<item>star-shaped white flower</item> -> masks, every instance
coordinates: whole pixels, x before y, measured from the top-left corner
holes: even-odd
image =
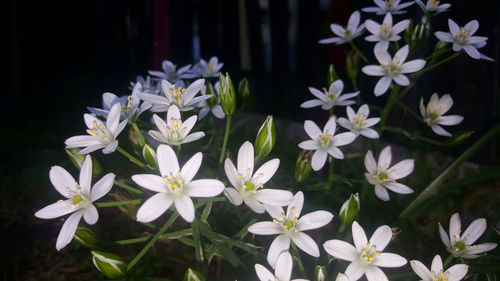
[[[469,56],[475,59],[483,59],[493,61],[493,59],[486,56],[480,53],[477,49],[484,47],[486,45],[488,38],[481,36],[472,36],[479,29],[479,24],[477,20],[473,20],[469,22],[463,27],[459,27],[452,19],[448,19],[448,24],[450,31],[449,33],[445,32],[438,31],[434,33],[435,35],[440,41],[453,43],[452,47],[453,51],[457,52],[463,49]]]
[[[153,120],[160,131],[151,130],[147,133],[153,138],[161,143],[166,143],[172,145],[179,145],[197,140],[205,136],[205,132],[197,132],[189,134],[191,130],[194,126],[197,120],[197,116],[193,115],[183,122],[182,121],[179,109],[174,104],[168,109],[166,123],[162,118],[157,115],[153,115]]]
[[[443,95],[440,99],[436,92],[435,94],[432,95],[430,100],[426,107],[424,105],[423,98],[421,98],[420,103],[420,112],[424,119],[427,125],[437,134],[443,136],[451,136],[451,134],[442,128],[440,125],[450,126],[459,124],[463,119],[463,117],[459,115],[453,115],[443,116],[451,107],[453,104],[453,100],[449,94]]]
[[[337,123],[341,126],[349,130],[357,135],[361,134],[366,137],[372,139],[379,138],[379,134],[374,130],[370,128],[379,122],[381,118],[368,118],[370,112],[368,105],[364,104],[359,108],[357,113],[348,105],[346,110],[348,119],[341,117],[337,119]]]
[[[372,12],[377,14],[378,15],[383,15],[387,13],[396,14],[403,14],[407,12],[402,9],[404,9],[410,6],[415,3],[412,1],[403,3],[402,4],[400,0],[373,0],[376,5],[375,7],[367,7],[362,9],[363,12]]]
[[[220,119],[224,119],[225,118],[225,114],[220,103],[219,84],[218,80],[213,87],[217,93],[217,96],[215,100],[214,98],[210,99],[202,100],[202,101],[198,103],[197,107],[201,109],[200,110],[198,114],[198,120],[199,120],[203,119],[210,111],[216,118]],[[201,90],[201,96],[205,96],[206,94],[206,84]],[[217,101],[217,103],[214,102]]]
[[[373,34],[368,36],[364,39],[371,42],[379,42],[374,46],[377,48],[387,50],[389,45],[389,41],[398,41],[402,38],[398,34],[403,31],[407,29],[410,22],[411,21],[407,19],[399,22],[393,26],[393,21],[391,13],[387,13],[384,18],[382,24],[378,24],[378,23],[370,19],[365,21],[366,29]]]
[[[318,99],[309,100],[301,104],[301,108],[310,108],[314,107],[319,106],[324,110],[329,110],[336,106],[345,106],[350,105],[356,102],[350,99],[358,95],[360,91],[356,92],[343,94],[342,93],[344,86],[342,80],[337,80],[332,82],[327,93],[326,89],[323,89],[323,92],[313,87],[309,87],[309,91]]]
[[[187,79],[194,78],[194,76],[190,74],[189,70],[191,66],[191,63],[178,69],[176,65],[174,65],[171,61],[165,60],[162,63],[162,71],[157,71],[151,70],[147,72],[158,80],[167,80],[180,86],[184,85],[183,79]]]
[[[403,160],[390,167],[392,155],[390,146],[387,146],[381,151],[377,163],[371,150],[368,150],[364,160],[365,166],[368,172],[364,174],[367,181],[375,187],[375,193],[377,197],[384,201],[389,201],[390,199],[387,189],[397,193],[404,194],[414,193],[410,187],[395,181],[407,176],[414,170],[414,159],[409,159]]]
[[[459,257],[469,259],[474,259],[482,256],[486,252],[496,248],[497,244],[495,243],[484,243],[475,245],[471,245],[486,231],[486,219],[480,218],[473,221],[461,235],[461,221],[458,213],[456,213],[451,216],[449,226],[449,236],[439,223],[440,238],[447,248],[448,251],[455,257]]]
[[[190,72],[194,75],[202,77],[218,77],[220,69],[223,67],[224,63],[219,63],[218,59],[215,55],[209,59],[208,64],[204,59],[200,59],[200,60],[193,68]]]
[[[154,80],[153,82],[150,76],[146,76],[146,78],[143,77],[139,75],[136,76],[136,81],[132,81],[131,80],[129,89],[134,89],[137,83],[141,83],[140,84],[142,88],[142,92],[144,92],[157,95],[159,91],[159,90],[156,89],[159,88],[159,82],[158,80],[155,84]]]
[[[311,139],[301,142],[298,146],[305,150],[315,150],[314,154],[313,154],[311,163],[313,170],[318,171],[324,166],[328,155],[338,159],[343,159],[344,157],[343,152],[337,147],[349,144],[355,140],[356,134],[350,132],[346,132],[335,135],[336,129],[336,117],[331,117],[326,124],[322,132],[313,121],[307,120],[304,123],[304,129]]]
[[[238,206],[244,203],[256,213],[263,213],[265,210],[265,205],[278,206],[285,206],[293,201],[293,194],[289,191],[274,189],[264,189],[264,184],[271,179],[277,170],[280,162],[277,158],[270,160],[265,163],[258,169],[254,173],[254,147],[250,142],[246,141],[240,148],[238,154],[237,169],[229,158],[226,159],[224,165],[226,175],[232,186],[225,189],[224,193],[231,203]]]
[[[292,258],[289,252],[284,252],[279,255],[276,263],[275,274],[271,273],[267,268],[259,264],[255,264],[255,270],[260,280],[261,281],[290,281],[293,264]],[[302,279],[293,279],[292,281],[306,281],[308,280]]]
[[[279,234],[270,245],[267,257],[267,261],[273,268],[276,266],[279,255],[283,252],[288,250],[290,245],[290,241],[294,242],[296,246],[308,254],[314,257],[320,257],[319,249],[315,241],[309,236],[302,231],[316,229],[324,226],[332,220],[333,216],[330,212],[324,211],[315,211],[307,214],[300,217],[303,205],[304,198],[303,193],[299,191],[294,197],[294,201],[288,205],[286,215],[281,207],[267,207],[266,209],[273,219],[273,221],[258,222],[250,226],[247,230],[251,233],[261,235],[274,235]]]
[[[459,281],[463,279],[467,273],[469,267],[465,264],[456,264],[446,270],[443,269],[443,265],[441,257],[437,254],[433,259],[430,270],[422,263],[417,260],[411,260],[410,264],[414,272],[423,280],[420,281]]]
[[[202,159],[202,153],[198,152],[185,163],[181,170],[180,168],[177,157],[172,148],[166,145],[158,145],[157,154],[158,164],[160,175],[144,174],[133,175],[132,180],[140,186],[158,193],[147,199],[139,209],[136,216],[138,221],[143,222],[151,222],[160,216],[173,204],[181,217],[188,222],[193,222],[195,215],[195,209],[191,197],[214,197],[221,193],[224,189],[223,183],[214,179],[203,179],[193,180],[201,165]]]
[[[386,253],[382,252],[391,240],[392,236],[392,231],[390,227],[386,225],[381,226],[377,228],[369,240],[368,240],[364,231],[355,220],[352,225],[352,235],[355,247],[344,241],[335,239],[327,241],[323,244],[326,252],[336,258],[351,262],[345,272],[351,281],[359,280],[365,273],[368,280],[387,281],[387,277],[379,267],[400,267],[406,264],[407,260],[403,257],[399,255],[391,253]]]
[[[425,14],[431,12],[437,14],[448,11],[452,4],[446,3],[440,5],[440,1],[436,0],[427,0],[425,6],[421,0],[415,0],[415,1]]]
[[[377,48],[374,49],[374,54],[381,65],[369,65],[362,68],[362,70],[366,75],[373,76],[383,76],[377,83],[374,90],[374,95],[379,96],[385,93],[393,81],[402,86],[408,86],[410,83],[409,78],[403,74],[416,72],[420,70],[425,66],[426,62],[425,60],[421,59],[412,60],[405,63],[409,50],[409,46],[406,45],[397,51],[393,59],[386,50]]]
[[[139,97],[145,101],[153,105],[150,111],[157,112],[163,112],[167,111],[171,105],[176,105],[180,111],[192,110],[197,103],[211,97],[211,95],[208,95],[195,97],[204,85],[205,81],[204,79],[198,79],[191,84],[186,88],[173,84],[172,84],[166,80],[161,80],[161,86],[162,90],[160,95],[145,93],[139,93]]]
[[[71,242],[78,226],[80,220],[83,216],[84,220],[90,225],[96,224],[98,218],[98,214],[97,210],[93,204],[93,202],[103,197],[111,190],[115,176],[113,173],[108,173],[91,187],[92,173],[92,161],[90,155],[87,155],[81,167],[79,178],[79,183],[63,168],[59,166],[52,166],[49,174],[50,180],[56,190],[66,198],[66,200],[62,200],[47,206],[35,213],[36,218],[49,219],[60,217],[73,212],[65,221],[57,238],[56,247],[58,251]]]
[[[99,149],[104,148],[102,151],[104,154],[108,154],[114,151],[118,145],[117,137],[127,124],[128,120],[120,121],[120,116],[122,108],[120,103],[116,103],[111,108],[107,117],[106,124],[94,116],[89,114],[84,114],[84,120],[88,128],[86,132],[90,135],[81,135],[68,138],[65,142],[66,146],[71,148],[78,147],[86,147],[78,152],[80,154],[87,154]]]
[[[319,40],[319,44],[329,44],[334,43],[338,45],[345,43],[354,39],[360,35],[363,31],[365,24],[360,24],[360,15],[359,11],[355,11],[350,15],[348,22],[347,27],[345,28],[337,24],[333,23],[330,26],[331,31],[338,37],[333,37]]]
[[[123,96],[119,97],[113,94],[108,92],[104,93],[102,99],[103,108],[102,109],[91,107],[87,107],[90,112],[105,118],[107,117],[111,108],[114,104],[119,103],[122,108],[120,117],[121,121],[126,119],[131,121],[135,121],[143,112],[151,107],[151,104],[144,102],[141,105],[140,100],[138,95],[142,90],[142,85],[138,81],[134,87],[131,95],[127,96]]]

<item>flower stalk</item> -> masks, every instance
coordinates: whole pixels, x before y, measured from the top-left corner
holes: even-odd
[[[127,152],[119,146],[118,147],[117,145],[116,150],[126,157],[132,162],[138,166],[142,168],[144,168],[147,166],[143,162],[139,160],[129,153]]]
[[[226,119],[226,124],[224,138],[223,144],[219,160],[219,166],[223,163],[225,151],[226,151],[227,144],[229,136],[230,129],[231,123],[231,115],[228,115]]]

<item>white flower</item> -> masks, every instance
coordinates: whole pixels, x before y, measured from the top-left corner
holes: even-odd
[[[465,264],[456,264],[446,270],[443,269],[443,264],[440,256],[436,255],[433,259],[430,270],[422,263],[417,260],[411,260],[410,264],[414,272],[423,280],[420,281],[459,281],[463,279],[467,273],[469,267]]]
[[[60,250],[70,243],[75,233],[82,216],[89,225],[95,224],[98,219],[98,211],[92,203],[105,195],[111,190],[115,176],[113,173],[109,173],[104,176],[91,187],[92,173],[92,161],[90,155],[87,155],[81,167],[79,179],[79,183],[63,168],[59,166],[52,166],[49,174],[51,182],[55,189],[67,199],[49,205],[35,213],[36,218],[49,219],[60,217],[70,213],[74,213],[67,218],[62,227],[56,242],[56,249]]]
[[[200,59],[200,60],[193,68],[190,72],[194,75],[204,77],[218,77],[220,69],[223,67],[224,63],[219,63],[217,57],[214,56],[209,59],[208,64],[204,59]]]
[[[160,131],[151,130],[147,133],[153,138],[161,143],[166,143],[172,145],[179,145],[197,140],[205,136],[205,132],[197,132],[190,134],[189,133],[196,123],[197,117],[194,115],[190,117],[182,123],[180,112],[177,106],[173,105],[168,109],[166,123],[162,118],[155,114],[153,116],[153,120]]]
[[[265,210],[265,205],[280,206],[284,206],[293,201],[293,194],[289,191],[274,189],[264,189],[264,184],[274,175],[278,168],[280,162],[277,158],[270,160],[265,163],[258,169],[254,173],[254,150],[253,145],[247,141],[240,147],[238,154],[237,169],[229,158],[226,159],[224,165],[226,175],[231,184],[235,188],[229,187],[225,189],[224,193],[231,203],[238,206],[244,203],[256,213],[263,213]]]
[[[482,256],[482,254],[497,247],[497,243],[484,243],[476,245],[472,245],[484,232],[486,229],[486,221],[484,218],[480,218],[473,221],[461,236],[461,221],[458,213],[454,213],[450,218],[449,231],[449,237],[440,223],[439,225],[440,237],[442,241],[446,246],[448,251],[455,257],[459,257],[469,259],[474,259]]]
[[[347,115],[348,119],[341,117],[337,119],[337,123],[341,126],[349,130],[357,135],[361,134],[366,137],[372,139],[379,138],[379,134],[374,130],[368,127],[373,126],[379,122],[381,118],[368,118],[369,113],[370,113],[368,105],[364,104],[359,108],[357,113],[349,106],[346,107]]]
[[[159,88],[159,85],[154,85],[153,81],[152,81],[150,76],[146,76],[146,78],[143,77],[139,75],[137,75],[136,80],[135,82],[131,81],[130,84],[130,88],[133,90],[137,83],[140,83],[142,88],[142,92],[144,92],[152,94],[157,94],[158,92],[157,88]],[[158,84],[160,83],[155,83]]]
[[[263,266],[259,264],[255,264],[255,269],[258,276],[261,281],[290,281],[293,265],[292,257],[289,252],[284,252],[279,255],[276,264],[275,272],[273,275],[269,270]],[[293,279],[292,281],[306,281],[308,280],[302,279]]]
[[[322,132],[317,125],[313,121],[307,120],[304,123],[304,129],[311,139],[301,142],[298,146],[303,149],[308,150],[316,150],[313,155],[311,164],[314,171],[318,171],[324,166],[328,155],[338,159],[343,159],[343,152],[337,147],[340,146],[347,145],[355,140],[356,134],[351,132],[347,132],[335,135],[336,129],[336,118],[333,117],[328,120]]]
[[[334,43],[339,45],[352,40],[357,37],[362,33],[365,26],[364,24],[360,24],[360,15],[359,11],[354,11],[349,18],[347,26],[345,29],[341,26],[337,24],[333,23],[330,26],[331,31],[339,37],[333,37],[319,40],[319,44],[327,44]]]
[[[338,273],[338,274],[335,281],[350,281],[348,277],[344,274],[342,273]]]
[[[399,22],[393,26],[393,21],[391,13],[387,13],[384,18],[382,24],[379,24],[374,21],[370,19],[365,21],[366,29],[373,34],[368,36],[364,39],[371,42],[379,42],[374,46],[377,48],[387,50],[389,45],[389,41],[398,41],[402,38],[398,34],[403,31],[406,30],[410,22],[411,21],[407,19]]]
[[[309,87],[309,91],[318,99],[313,99],[305,102],[301,104],[301,108],[310,108],[314,107],[319,106],[324,110],[329,110],[336,106],[345,106],[350,105],[355,103],[355,101],[349,99],[354,97],[358,95],[360,91],[341,95],[344,87],[342,80],[335,80],[330,86],[328,92],[324,88],[322,92],[314,87]]]
[[[345,273],[351,281],[355,281],[361,278],[365,273],[368,280],[387,281],[387,277],[379,267],[400,267],[406,264],[407,260],[403,257],[399,255],[391,253],[384,253],[382,252],[391,240],[392,236],[392,231],[389,226],[385,225],[378,227],[368,241],[365,233],[361,226],[355,220],[352,225],[352,235],[355,247],[344,241],[335,239],[326,241],[323,245],[327,253],[336,258],[352,262],[347,268]]]
[[[424,119],[427,125],[430,126],[435,133],[442,136],[451,136],[451,134],[438,125],[443,125],[447,126],[460,124],[459,123],[463,121],[463,117],[459,115],[453,115],[443,116],[451,107],[453,105],[453,101],[450,95],[447,94],[442,96],[440,99],[436,93],[432,95],[430,100],[426,108],[424,105],[423,98],[421,98],[420,103],[420,112]]]
[[[421,0],[415,0],[415,1],[422,10],[422,11],[427,12],[435,12],[435,14],[440,14],[438,13],[446,12],[451,6],[451,4],[447,3],[441,4],[440,6],[440,1],[436,0],[427,0],[425,6]]]
[[[103,109],[95,108],[91,107],[87,107],[90,112],[100,116],[107,117],[111,108],[114,104],[119,103],[122,109],[121,112],[120,119],[123,120],[127,119],[131,121],[135,121],[143,112],[151,107],[151,104],[144,102],[140,105],[140,99],[138,95],[142,91],[142,87],[141,83],[137,82],[134,87],[131,95],[119,97],[111,93],[107,92],[103,94]]]
[[[145,93],[139,93],[139,97],[145,101],[153,105],[150,111],[157,112],[163,112],[167,111],[171,105],[176,105],[180,111],[184,111],[191,110],[198,102],[212,97],[210,95],[195,97],[195,96],[201,89],[204,85],[205,81],[204,79],[198,79],[191,84],[186,88],[172,84],[166,80],[162,80],[161,85],[162,90],[160,95],[157,95]]]
[[[88,128],[87,133],[90,135],[83,135],[71,137],[66,140],[65,143],[69,148],[80,147],[86,147],[78,152],[80,154],[86,154],[102,148],[104,148],[102,152],[108,154],[114,151],[118,145],[117,137],[127,124],[127,120],[120,122],[120,114],[122,110],[120,103],[116,103],[111,108],[107,117],[106,123],[104,126],[103,122],[94,116],[89,114],[84,114],[84,120]]]
[[[378,15],[382,15],[387,13],[396,14],[403,14],[407,12],[402,10],[403,9],[415,3],[412,1],[404,3],[400,3],[400,0],[374,0],[374,1],[376,5],[375,7],[367,7],[362,9],[363,12],[373,12],[377,14]]]
[[[200,101],[197,106],[200,110],[198,114],[198,120],[199,120],[203,119],[210,111],[216,118],[220,119],[224,119],[225,118],[225,114],[220,104],[219,84],[218,80],[213,87],[216,90],[217,94],[217,103],[215,104],[210,104],[210,100],[211,101],[215,99],[208,99]],[[206,90],[207,86],[205,85],[201,90],[201,96],[205,96],[206,94]]]
[[[391,147],[387,146],[381,151],[377,163],[370,149],[365,156],[364,163],[368,173],[363,174],[369,183],[375,186],[375,193],[377,197],[384,201],[390,200],[389,194],[387,190],[388,189],[396,193],[405,194],[413,193],[413,190],[407,186],[395,181],[407,176],[414,170],[414,159],[409,159],[403,160],[394,165],[389,167],[392,158]]]
[[[422,59],[411,60],[411,61],[404,63],[408,55],[409,50],[409,46],[406,45],[397,51],[393,59],[386,50],[375,48],[374,51],[376,57],[380,64],[381,65],[369,65],[362,68],[362,71],[366,74],[372,76],[383,76],[375,86],[374,93],[377,97],[385,93],[393,81],[402,86],[408,86],[410,83],[409,79],[403,74],[416,72],[422,69],[425,65],[426,61]]]
[[[195,215],[195,211],[193,203],[190,197],[215,197],[223,191],[224,187],[223,183],[214,179],[204,179],[192,180],[198,171],[202,161],[202,153],[198,152],[185,163],[180,170],[177,157],[172,148],[166,145],[159,145],[157,152],[159,170],[161,175],[143,174],[133,175],[132,180],[140,186],[158,193],[147,199],[139,209],[136,216],[138,221],[143,222],[150,222],[154,220],[164,213],[173,203],[177,211],[183,219],[189,222],[193,222]]]
[[[156,77],[155,79],[163,80],[167,80],[180,86],[184,85],[183,79],[195,78],[190,74],[189,70],[191,66],[191,63],[178,69],[176,65],[174,65],[171,61],[165,60],[162,63],[162,71],[154,71],[152,70],[148,71],[149,74]]]
[[[267,261],[273,268],[276,266],[279,255],[283,252],[288,250],[290,245],[290,241],[294,242],[296,246],[308,254],[314,257],[320,257],[319,249],[315,241],[303,231],[319,228],[324,226],[332,220],[333,216],[330,212],[324,211],[315,211],[299,217],[302,210],[304,198],[303,193],[299,191],[294,197],[294,201],[288,205],[286,215],[281,207],[276,207],[268,206],[266,209],[273,219],[273,221],[257,222],[249,227],[248,231],[254,234],[263,235],[274,235],[279,234],[270,245],[267,257]]]
[[[434,33],[435,35],[440,41],[453,43],[452,47],[453,51],[457,52],[463,49],[469,56],[475,59],[483,59],[492,61],[494,60],[480,53],[477,49],[484,47],[488,38],[481,36],[472,36],[479,29],[479,24],[477,20],[473,20],[469,22],[463,27],[459,27],[452,19],[448,19],[448,24],[450,31],[449,33],[439,31]]]

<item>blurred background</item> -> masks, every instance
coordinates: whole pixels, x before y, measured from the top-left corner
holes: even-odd
[[[4,243],[2,268],[3,280],[41,280],[40,268],[50,268],[52,261],[42,249],[48,249],[54,256],[53,237],[59,230],[57,225],[41,222],[33,217],[34,210],[46,205],[52,189],[48,177],[49,166],[69,164],[64,151],[64,140],[83,131],[83,117],[87,106],[101,107],[101,94],[108,91],[120,95],[129,95],[129,81],[135,81],[137,75],[146,75],[148,70],[159,70],[162,60],[167,59],[180,66],[217,56],[224,64],[223,71],[230,73],[235,83],[245,77],[249,79],[254,103],[246,110],[302,123],[304,119],[326,118],[328,114],[300,108],[301,102],[313,98],[306,87],[325,88],[328,64],[334,64],[341,79],[346,80],[344,92],[354,91],[345,74],[346,46],[320,45],[316,41],[333,36],[328,25],[333,22],[345,25],[351,12],[374,4],[367,0],[233,0],[195,1],[166,0],[54,1],[11,0],[4,3],[5,21],[3,62],[6,69],[4,98],[0,105],[2,162],[0,172],[2,195],[0,211],[0,234]],[[476,35],[489,37],[488,45],[480,50],[496,62],[478,61],[463,55],[438,69],[425,74],[404,100],[416,111],[421,95],[427,100],[433,92],[452,94],[455,104],[451,113],[466,116],[459,130],[476,130],[472,139],[476,139],[499,122],[500,104],[499,94],[500,52],[500,2],[496,0],[470,1],[451,1],[451,11],[438,15],[431,23],[431,31],[448,31],[447,18],[453,18],[461,27],[474,18],[479,21],[480,27]],[[376,99],[372,93],[376,79],[360,73],[358,81],[363,99],[374,105],[383,105],[389,94]],[[500,164],[497,140],[473,158],[475,162],[491,165]],[[363,35],[355,42],[373,62],[372,43],[364,42]],[[416,4],[409,8],[413,20],[420,21],[422,13]],[[371,18],[381,22],[381,17],[362,12],[362,21]],[[444,152],[455,156],[461,149],[449,149]],[[403,20],[407,15],[397,15],[395,21]],[[415,55],[415,57],[426,57],[430,52]],[[413,122],[405,127],[417,127]],[[337,114],[345,115],[343,109]]]

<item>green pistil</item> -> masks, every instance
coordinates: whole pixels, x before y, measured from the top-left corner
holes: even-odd
[[[243,186],[247,191],[254,190],[255,186],[252,182],[246,181],[248,182],[245,182]]]
[[[378,175],[378,176],[381,181],[385,181],[389,178],[388,177],[387,173],[383,172]]]
[[[466,246],[464,242],[460,241],[459,241],[455,243],[456,250],[457,248],[460,251],[462,251],[466,249]]]
[[[351,31],[347,29],[345,32],[345,35],[351,35]]]
[[[293,221],[289,220],[286,220],[283,224],[285,228],[289,230],[290,229],[292,228],[294,224],[293,225]]]
[[[433,112],[429,114],[429,118],[432,120],[436,120],[438,117],[439,116],[435,113]]]
[[[74,205],[75,204],[76,204],[83,200],[81,196],[79,195],[75,195],[77,196],[74,196],[72,200]]]

